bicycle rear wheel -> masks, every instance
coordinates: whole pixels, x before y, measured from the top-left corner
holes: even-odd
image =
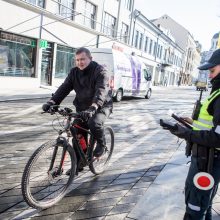
[[[44,209],[52,206],[63,198],[66,192],[74,177],[76,168],[76,158],[74,150],[69,146],[67,148],[61,143],[57,143],[57,141],[49,141],[39,147],[33,154],[26,165],[22,178],[22,182],[21,184],[22,188],[22,192],[24,199],[30,207]],[[61,162],[62,155],[64,152],[64,163]],[[66,173],[69,170],[71,170],[67,176]],[[62,169],[59,168],[62,163]],[[54,163],[52,163],[53,159],[54,159]],[[51,167],[51,162],[53,165]]]
[[[100,158],[96,158],[92,156],[91,158],[93,158],[89,166],[91,172],[97,175],[102,173],[108,164],[109,161],[112,155],[112,154],[114,147],[114,133],[112,128],[110,127],[106,127],[104,128],[105,146],[106,144],[105,150],[103,154]],[[95,145],[94,148],[95,150]]]

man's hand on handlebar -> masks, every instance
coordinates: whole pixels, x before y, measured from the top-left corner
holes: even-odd
[[[81,112],[81,116],[83,120],[88,121],[88,119],[92,117],[96,112],[96,108],[97,107],[91,106],[86,110]]]
[[[42,105],[42,109],[44,112],[48,112],[51,108],[54,104],[55,105],[55,102],[52,100],[51,100],[46,103]],[[58,107],[57,106],[54,106],[53,109],[55,111],[57,111]]]

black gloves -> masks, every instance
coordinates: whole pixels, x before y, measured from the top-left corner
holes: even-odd
[[[50,109],[50,107],[54,105],[54,103],[50,101],[46,102],[48,103],[43,104],[42,109],[45,113],[46,112]]]
[[[96,112],[96,108],[94,106],[90,106],[87,110],[81,112],[81,118],[82,116],[83,120],[88,121],[88,119],[92,117]]]
[[[181,125],[177,123],[176,125],[176,129],[174,130],[170,130],[170,132],[180,138],[184,139],[188,141],[190,141],[191,129],[187,128],[186,127]]]

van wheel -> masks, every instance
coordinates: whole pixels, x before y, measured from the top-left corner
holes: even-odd
[[[114,98],[116,102],[120,102],[122,99],[123,93],[121,89],[120,88],[117,92],[115,97]]]
[[[145,96],[146,99],[150,99],[152,91],[150,88],[147,92],[147,94]]]

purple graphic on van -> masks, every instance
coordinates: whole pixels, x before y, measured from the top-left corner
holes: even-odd
[[[130,58],[132,73],[132,95],[138,94],[140,90],[141,78],[141,63],[133,56],[130,57]]]

